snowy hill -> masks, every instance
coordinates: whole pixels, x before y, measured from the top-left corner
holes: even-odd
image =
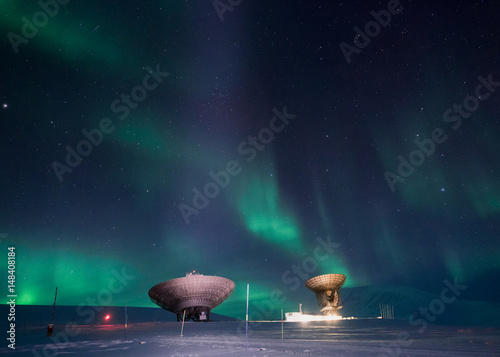
[[[411,317],[425,319],[434,324],[477,326],[500,326],[500,303],[462,300],[459,295],[455,295],[450,287],[443,295],[430,293],[408,287],[396,286],[392,287],[372,286],[345,288],[341,289],[343,308],[340,312],[344,316],[354,316],[360,318],[366,318],[380,316],[379,304],[394,305],[394,318],[400,320],[407,320]]]

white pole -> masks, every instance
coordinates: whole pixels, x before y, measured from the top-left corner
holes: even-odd
[[[181,337],[183,337],[183,332],[185,317],[186,310],[184,310],[182,323],[181,332]]]
[[[126,341],[128,341],[128,333],[127,335],[128,327],[128,320],[127,305],[125,305],[125,333]]]
[[[249,284],[247,284],[247,296],[246,313],[246,344],[245,346],[247,351],[248,349],[248,317],[249,299]]]
[[[281,309],[281,322],[282,336],[282,341],[283,339],[283,309]]]

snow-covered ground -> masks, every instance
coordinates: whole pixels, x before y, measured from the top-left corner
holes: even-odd
[[[77,325],[72,329],[55,325],[53,339],[46,337],[46,326],[27,327],[16,334],[16,350],[7,349],[6,342],[0,349],[0,354],[11,353],[22,356],[86,355],[97,356],[289,356],[458,356],[500,356],[500,327],[474,327],[464,328],[449,326],[425,325],[411,326],[408,321],[369,319],[300,323],[284,322],[282,338],[281,322],[249,322],[248,351],[245,347],[245,323],[238,321],[226,321],[202,323],[186,322],[181,338],[181,323],[173,322],[148,322],[129,324],[126,332],[124,325]]]
[[[207,323],[186,322],[181,338],[181,323],[175,322],[176,316],[159,308],[128,307],[126,315],[124,307],[74,306],[57,306],[54,318],[52,314],[53,306],[16,306],[15,350],[8,349],[7,332],[0,347],[0,355],[13,353],[17,356],[87,356],[292,356],[377,356],[382,357],[413,356],[500,356],[500,302],[470,301],[458,299],[461,292],[456,289],[454,297],[452,288],[444,294],[434,294],[406,287],[360,287],[343,290],[343,309],[339,312],[345,316],[363,317],[365,319],[318,322],[284,322],[283,340],[280,322],[249,322],[248,349],[245,348],[245,323],[211,312],[212,321]],[[380,312],[381,304],[393,307],[395,320],[374,319]],[[317,312],[314,296],[304,294],[303,301],[309,304],[310,311]],[[53,317],[55,326],[52,338],[46,336],[48,323]],[[9,305],[0,305],[0,315],[7,317],[9,313]],[[275,313],[280,313],[280,308],[274,307]],[[129,327],[125,331],[125,316]],[[252,312],[257,308],[251,304]],[[270,319],[277,316],[265,316]]]

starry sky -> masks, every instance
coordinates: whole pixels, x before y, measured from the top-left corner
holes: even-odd
[[[317,301],[302,283],[316,275],[339,272],[348,276],[344,287],[375,286],[406,286],[439,294],[446,279],[468,285],[461,297],[474,300],[497,301],[500,288],[488,285],[500,277],[500,119],[500,31],[497,20],[499,5],[496,1],[214,1],[48,1],[45,9],[33,1],[4,0],[0,6],[0,28],[3,34],[0,91],[0,167],[1,171],[0,244],[6,261],[7,247],[15,246],[18,304],[52,304],[56,286],[60,305],[98,304],[154,307],[147,294],[152,285],[193,272],[226,277],[237,283],[233,296],[213,312],[243,317],[247,282],[253,303],[268,307],[270,318],[281,310],[295,311],[300,301],[313,310]]]

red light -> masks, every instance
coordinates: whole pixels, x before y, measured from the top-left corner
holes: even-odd
[[[108,313],[105,317],[105,320],[108,321],[109,321],[109,320],[111,317]]]

